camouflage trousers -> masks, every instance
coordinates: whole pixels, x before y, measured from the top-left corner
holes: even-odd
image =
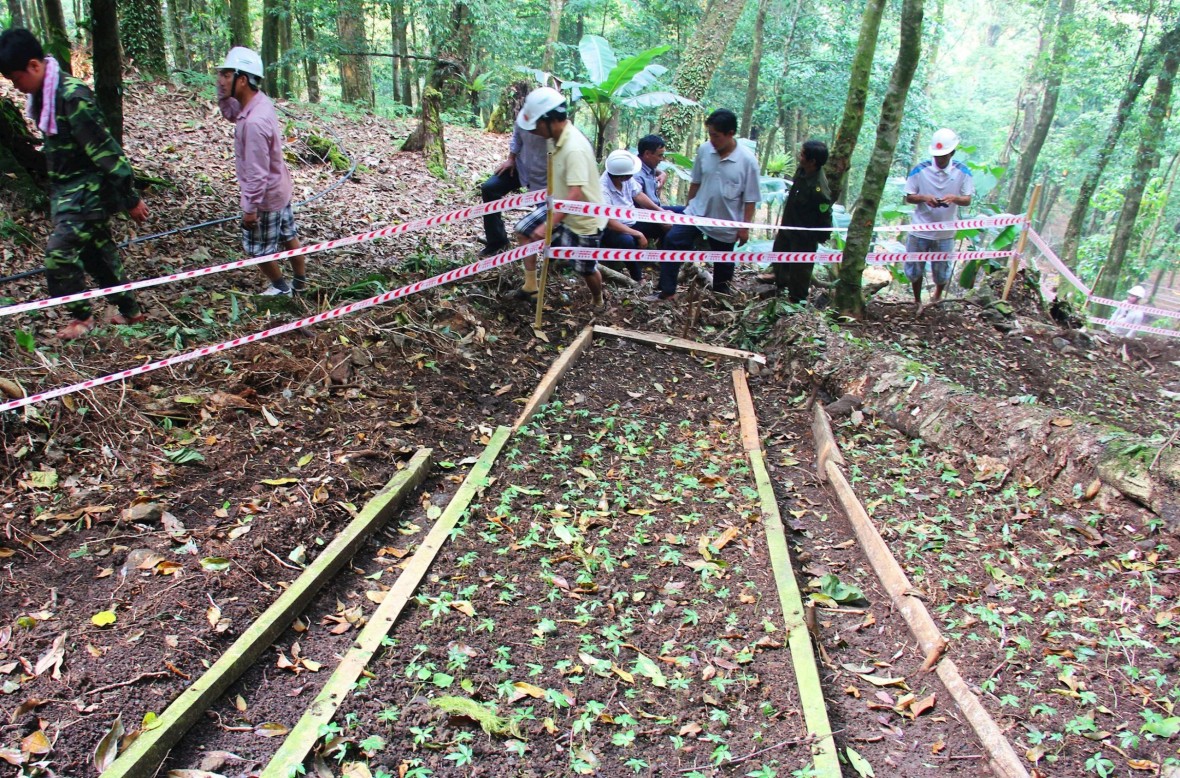
[[[111,236],[109,224],[106,220],[62,220],[55,224],[46,248],[45,265],[49,294],[54,297],[78,293],[87,290],[86,273],[102,288],[123,284],[126,280],[118,249]],[[132,292],[109,294],[107,298],[126,317],[134,316],[141,310]],[[84,320],[93,315],[90,302],[86,300],[68,304],[67,308],[75,319]]]

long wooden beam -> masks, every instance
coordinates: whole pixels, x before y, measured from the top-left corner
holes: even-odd
[[[792,565],[777,500],[762,451],[755,412],[744,370],[736,368],[733,372],[734,393],[741,427],[743,446],[749,459],[759,495],[769,555],[782,609],[788,645],[808,733],[813,739],[811,746],[815,775],[821,778],[840,778],[842,773],[823,694],[814,648],[806,624],[802,597]]]
[[[511,428],[503,426],[497,429],[487,447],[415,553],[404,566],[403,570],[349,650],[319,693],[262,772],[260,778],[287,778],[294,774],[319,739],[321,725],[329,724],[376,652],[424,577],[458,521],[465,513],[472,500],[488,483],[488,475],[499,454],[512,432]]]
[[[176,698],[160,716],[155,727],[141,733],[129,747],[103,773],[104,778],[152,778],[172,747],[203,714],[262,654],[310,603],[322,587],[348,562],[371,533],[385,524],[407,495],[424,480],[430,469],[432,450],[427,448],[418,450],[403,470],[396,474],[269,608],[237,639],[207,671]]]
[[[570,344],[552,364],[536,388],[512,427],[513,432],[529,421],[554,393],[557,384],[572,365],[591,344],[594,330],[588,325]]]
[[[743,360],[751,360],[761,365],[766,365],[766,360],[764,356],[755,352],[723,347],[662,334],[621,329],[596,324],[592,330],[597,334],[638,341],[655,345]]]

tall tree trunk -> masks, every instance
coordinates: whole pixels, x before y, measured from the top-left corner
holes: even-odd
[[[1141,243],[1140,249],[1138,254],[1139,264],[1144,267],[1148,266],[1151,254],[1161,225],[1165,217],[1168,205],[1174,188],[1177,172],[1180,168],[1177,163],[1180,158],[1180,151],[1172,156],[1172,158],[1163,177],[1165,183],[1164,192],[1159,204],[1154,218],[1145,238]]]
[[[3,189],[14,193],[23,206],[40,210],[47,205],[43,187],[39,183],[46,179],[46,160],[44,155],[37,147],[37,141],[29,131],[22,110],[9,100],[0,100],[0,180],[4,180]]]
[[[280,96],[281,89],[280,84],[281,76],[278,64],[281,54],[280,41],[281,19],[282,8],[280,0],[263,0],[262,13],[262,19],[261,56],[265,73],[263,91],[274,97]]]
[[[390,12],[390,30],[391,52],[396,55],[400,53],[397,43],[398,28],[404,24],[402,0],[395,0],[389,4]],[[392,98],[395,103],[401,103],[401,70],[404,65],[403,59],[395,55],[391,60],[391,86]]]
[[[1066,59],[1068,58],[1069,40],[1073,31],[1073,19],[1075,0],[1061,0],[1052,52],[1048,65],[1043,97],[1037,119],[1028,141],[1021,154],[1019,165],[1011,186],[1008,207],[1010,214],[1023,211],[1025,198],[1032,181],[1037,159],[1046,139],[1054,117]]]
[[[290,54],[292,47],[292,14],[289,4],[281,12],[279,20],[279,49],[281,53],[280,57],[279,82],[279,95],[286,99],[294,99],[295,95],[294,68],[293,70]]]
[[[937,0],[932,24],[928,26],[929,32],[928,38],[930,42],[928,51],[928,55],[925,59],[925,81],[923,85],[924,104],[928,107],[932,104],[934,79],[938,73],[938,61],[940,50],[940,43],[944,34],[945,0]],[[923,144],[923,133],[916,132],[914,138],[910,160],[922,159],[926,156]]]
[[[188,0],[168,0],[169,21],[172,31],[173,57],[176,68],[185,70],[192,69],[191,55],[189,51],[187,20],[189,16],[189,5]]]
[[[399,0],[396,6],[399,16],[394,28],[396,52],[404,56],[401,61],[401,85],[400,96],[402,104],[413,107],[412,83],[415,71],[411,60],[405,58],[409,53],[407,34],[408,22],[403,1]]]
[[[1081,185],[1064,235],[1061,256],[1063,262],[1072,268],[1075,264],[1077,251],[1090,202],[1105,171],[1106,166],[1116,150],[1122,132],[1131,114],[1133,106],[1150,74],[1155,71],[1163,52],[1175,50],[1180,44],[1180,25],[1167,31],[1134,70],[1125,88],[1093,169],[1088,172]]]
[[[444,108],[453,108],[463,103],[465,96],[464,82],[469,81],[476,69],[476,56],[473,49],[474,35],[471,8],[466,0],[456,0],[452,6],[450,25],[446,36],[434,43],[434,55],[436,59],[431,77],[431,84],[442,96]]]
[[[7,0],[7,5],[9,12],[12,28],[20,27],[24,28],[28,27],[25,17],[23,8],[20,0]]]
[[[137,68],[142,72],[155,77],[167,77],[167,68],[163,13],[160,0],[119,0],[119,28],[125,56],[134,62]]]
[[[556,47],[559,40],[561,15],[563,8],[563,0],[549,0],[550,11],[549,16],[549,29],[542,66],[542,70],[547,73],[553,73],[556,63]]]
[[[1112,297],[1120,284],[1122,267],[1125,257],[1134,237],[1134,228],[1142,202],[1142,197],[1152,173],[1159,164],[1160,148],[1165,132],[1165,122],[1170,106],[1175,78],[1180,65],[1180,50],[1170,49],[1164,53],[1163,65],[1158,77],[1156,88],[1149,106],[1136,155],[1130,183],[1125,191],[1124,198],[1104,268],[1104,275],[1095,285],[1096,295]]]
[[[857,319],[863,318],[864,308],[862,281],[866,257],[872,243],[876,214],[885,183],[890,173],[903,117],[906,98],[920,57],[922,32],[923,0],[904,0],[901,15],[901,32],[898,52],[881,110],[875,142],[858,199],[852,211],[851,221],[835,291],[835,305],[841,313]]]
[[[683,53],[672,83],[672,90],[694,102],[702,99],[724,54],[744,5],[743,0],[709,0],[691,38]],[[662,134],[670,151],[692,151],[682,147],[694,118],[699,117],[700,107],[673,104],[664,107],[659,115]]]
[[[426,167],[436,178],[443,179],[447,178],[447,168],[444,135],[444,127],[441,117],[442,95],[432,87],[426,87],[422,97],[422,109],[419,127],[408,136],[401,149],[403,151],[422,151],[426,159]]]
[[[833,143],[826,169],[833,202],[842,202],[853,154],[863,123],[871,72],[885,0],[867,0],[861,23],[856,51],[853,58],[848,89],[842,118]]]
[[[770,0],[759,0],[756,14],[751,62],[744,107],[741,117],[740,131],[742,136],[749,138],[753,115],[757,102],[761,60],[763,55],[764,31],[766,19],[770,4]]]
[[[61,0],[43,0],[47,24],[46,35],[43,41],[47,53],[55,57],[65,71],[72,74],[71,47],[66,27]]]
[[[122,78],[121,44],[116,0],[90,0],[90,12],[93,47],[92,53],[96,101],[104,116],[111,135],[121,144],[123,136]]]
[[[367,55],[368,45],[365,27],[365,18],[362,5],[358,0],[338,0],[337,31],[343,51],[339,57],[339,62],[341,81],[341,98],[343,102],[359,104],[371,110],[374,106],[373,84],[370,63]]]
[[[253,49],[254,47],[251,21],[250,16],[249,0],[229,0],[230,16],[230,46],[241,46]]]
[[[316,49],[316,41],[314,25],[306,12],[300,10],[298,18],[303,40],[304,50],[305,76],[307,84],[308,101],[314,104],[320,102],[321,98],[318,65],[318,53]]]

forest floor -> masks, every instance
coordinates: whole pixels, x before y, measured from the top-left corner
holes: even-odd
[[[3,469],[0,484],[0,757],[30,775],[93,775],[96,749],[117,718],[127,733],[141,729],[214,660],[421,445],[434,448],[436,468],[397,523],[370,541],[320,599],[178,748],[169,767],[232,775],[255,775],[373,608],[373,596],[500,425],[510,423],[557,352],[588,322],[682,335],[688,316],[679,306],[647,306],[630,290],[610,289],[608,311],[593,317],[577,278],[557,277],[543,338],[532,332],[532,312],[500,298],[519,275],[509,268],[321,325],[0,417]],[[759,532],[748,532],[724,554],[736,569],[724,582],[681,574],[701,532],[747,524],[746,487],[716,366],[658,352],[598,348],[563,381],[562,402],[530,427],[482,504],[544,504],[549,529],[569,502],[603,499],[598,463],[564,459],[542,436],[570,435],[583,445],[609,425],[638,424],[616,447],[666,425],[725,483],[675,485],[705,498],[688,522],[650,495],[671,493],[675,451],[657,446],[609,485],[637,495],[610,519],[611,549],[639,567],[578,590],[586,559],[562,558],[560,539],[513,549],[503,529],[476,520],[444,550],[421,597],[402,618],[365,694],[351,698],[338,721],[354,760],[376,775],[474,774],[465,760],[478,756],[490,775],[559,775],[585,768],[606,774],[803,775],[808,761],[797,745],[734,762],[772,743],[797,743],[803,733],[786,650],[775,645],[775,616],[740,595],[769,587]],[[950,651],[1020,754],[1045,775],[1143,775],[1180,756],[1176,647],[1180,640],[1180,572],[1175,535],[1144,509],[1121,498],[1060,493],[987,469],[968,451],[939,451],[856,412],[835,423],[854,487],[952,642]],[[985,775],[978,745],[943,690],[916,672],[922,658],[857,549],[837,503],[814,476],[806,403],[820,388],[811,374],[816,343],[840,334],[812,313],[757,297],[751,273],[741,272],[734,300],[708,300],[688,337],[765,352],[773,369],[751,379],[773,474],[805,593],[829,573],[861,590],[866,603],[820,618],[824,689],[842,755],[851,746],[882,773]],[[899,290],[871,304],[867,321],[844,328],[999,403],[1042,405],[1163,442],[1180,424],[1180,347],[1156,341],[1113,342],[1056,329],[1026,302],[1016,308],[1029,327],[1015,337],[999,332],[971,301],[948,302],[915,319]],[[60,346],[51,339],[63,312],[20,316],[0,343],[0,373],[30,392],[101,375],[368,296],[473,260],[482,228],[475,220],[311,256],[313,295],[292,301],[263,301],[257,270],[223,274],[147,290],[148,323],[100,328],[91,338]],[[289,136],[298,198],[320,191],[341,175],[310,152],[307,135],[331,126],[361,165],[354,179],[297,215],[304,243],[370,230],[478,202],[477,184],[506,152],[506,138],[448,126],[449,179],[434,179],[417,155],[396,152],[411,123],[294,107]],[[201,221],[236,209],[231,132],[205,91],[131,83],[126,107],[128,152],[143,172],[169,183],[147,191],[152,231]],[[133,279],[237,258],[240,242],[234,222],[131,247],[123,256]],[[465,680],[491,700],[506,681],[525,683],[514,736],[494,741],[436,713],[426,702]],[[45,218],[8,208],[0,229],[0,275],[37,267],[48,228]],[[907,679],[933,710],[898,709],[898,687],[870,688],[861,681],[875,668]],[[33,276],[0,290],[16,302],[44,296],[43,280]],[[612,628],[583,633],[591,600],[612,611]],[[782,337],[794,320],[812,327],[809,342]],[[666,658],[660,688],[640,656]],[[648,674],[632,685],[604,661]],[[437,604],[469,601],[476,615]],[[643,642],[616,629],[637,624]],[[710,640],[715,661],[698,665]],[[670,640],[695,650],[663,650]]]

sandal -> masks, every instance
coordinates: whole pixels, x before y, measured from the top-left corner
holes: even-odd
[[[110,324],[115,325],[131,325],[140,323],[147,320],[148,317],[146,313],[141,312],[130,316],[126,316],[120,313],[113,314],[110,318]]]
[[[56,336],[58,340],[71,340],[79,338],[95,328],[95,321],[93,317],[85,319],[74,319],[68,324],[57,331]]]

